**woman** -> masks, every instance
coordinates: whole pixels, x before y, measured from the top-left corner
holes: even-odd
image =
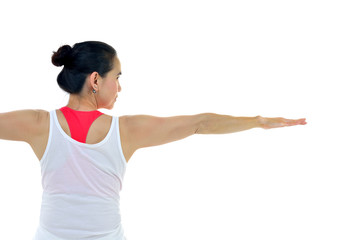
[[[43,193],[40,222],[34,240],[61,240],[78,239],[119,240],[125,239],[121,223],[119,205],[119,196],[127,163],[135,151],[140,148],[159,145],[182,139],[194,134],[223,134],[246,130],[257,127],[265,129],[306,124],[305,119],[293,120],[281,118],[245,117],[237,117],[207,113],[192,115],[168,117],[157,117],[145,115],[136,115],[116,117],[101,113],[98,109],[112,109],[121,90],[119,79],[121,72],[121,65],[115,50],[110,46],[101,42],[89,41],[76,44],[72,47],[65,45],[59,48],[52,56],[52,63],[57,66],[64,66],[57,78],[57,82],[61,88],[71,94],[67,106],[49,112],[42,110],[24,110],[5,113],[0,113],[0,139],[22,141],[28,142],[40,161],[42,177]]]

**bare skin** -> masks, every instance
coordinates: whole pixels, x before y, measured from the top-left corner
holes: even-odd
[[[142,148],[159,145],[182,139],[195,134],[226,134],[256,128],[268,129],[306,124],[306,119],[265,118],[260,116],[252,117],[236,117],[211,113],[203,113],[202,114],[165,117],[158,117],[146,115],[137,115],[121,116],[119,119],[121,144],[123,153],[127,162],[138,148]],[[42,110],[21,110],[4,113],[0,113],[0,139],[19,141],[24,141],[30,144],[39,161],[42,157],[46,148],[49,135],[50,116],[48,111]],[[106,76],[101,76],[96,72],[89,74],[82,90],[80,94],[71,94],[67,106],[75,110],[82,111],[91,111],[103,108],[111,110],[114,107],[118,94],[122,90],[118,79],[121,73],[121,65],[119,59],[115,56],[114,63],[115,68],[109,72]],[[94,144],[99,142],[104,139],[109,130],[112,118],[110,115],[103,114],[94,121],[89,130],[86,140],[86,144]],[[64,117],[60,110],[57,110],[57,116],[59,123],[66,134],[70,136],[70,130]]]

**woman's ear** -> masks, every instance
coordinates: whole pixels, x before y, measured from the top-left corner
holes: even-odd
[[[90,74],[89,79],[90,77],[90,82],[91,88],[97,91],[98,89],[98,81],[100,77],[100,76],[98,72],[94,72]]]

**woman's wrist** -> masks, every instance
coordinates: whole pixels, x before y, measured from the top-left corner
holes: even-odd
[[[255,120],[256,124],[255,122],[255,128],[263,128],[264,126],[264,118],[261,116],[259,115],[255,117],[256,121]]]

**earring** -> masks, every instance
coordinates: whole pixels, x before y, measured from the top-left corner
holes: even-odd
[[[95,89],[91,90],[94,92],[92,93],[96,93]]]

